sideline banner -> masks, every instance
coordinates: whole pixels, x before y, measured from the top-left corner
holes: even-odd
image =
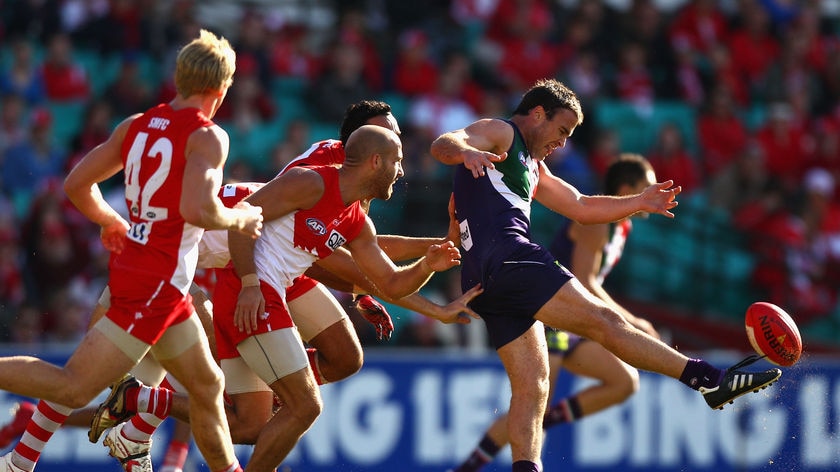
[[[549,430],[543,456],[545,470],[654,471],[840,471],[840,442],[837,437],[840,412],[840,360],[804,357],[794,368],[787,368],[779,382],[758,394],[751,394],[718,411],[710,410],[698,393],[667,377],[642,372],[640,390],[629,401],[571,425],[561,425]],[[350,379],[321,388],[325,406],[321,417],[296,447],[280,470],[316,472],[323,471],[444,472],[468,455],[492,420],[507,409],[510,388],[503,370],[494,353],[479,356],[457,352],[368,349],[365,367]],[[38,464],[37,471],[121,471],[104,446],[89,444],[85,430],[67,428],[54,435]],[[168,420],[154,438],[153,457],[156,466],[161,462],[171,429]],[[588,381],[563,374],[557,391],[560,396],[587,386]],[[0,422],[8,421],[7,410],[18,398],[0,391]],[[508,448],[485,471],[511,470]],[[730,365],[740,359],[726,354],[710,353],[703,356],[717,365]],[[190,453],[192,470],[207,470],[194,446]],[[46,353],[42,357],[58,364],[65,362],[67,353]],[[237,453],[243,463],[247,462],[250,446],[237,446]]]

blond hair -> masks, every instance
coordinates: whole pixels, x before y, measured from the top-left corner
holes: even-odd
[[[199,36],[183,47],[177,57],[174,77],[176,89],[179,95],[185,98],[210,92],[224,90],[232,84],[232,78],[235,71],[236,55],[228,40],[222,37],[218,37],[210,31],[202,29]]]

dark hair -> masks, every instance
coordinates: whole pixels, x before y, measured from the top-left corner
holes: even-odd
[[[348,139],[351,133],[367,123],[367,121],[376,116],[383,116],[391,113],[391,106],[387,103],[382,101],[364,100],[359,102],[352,104],[346,109],[342,122],[339,137],[341,142],[346,145]]]
[[[527,115],[535,106],[542,106],[546,114],[546,118],[550,120],[554,115],[558,109],[567,109],[575,113],[578,119],[578,126],[583,120],[583,114],[580,103],[575,93],[563,84],[555,79],[541,79],[524,94],[518,106],[514,111],[513,115]]]
[[[646,180],[648,172],[654,170],[648,160],[641,155],[629,153],[622,153],[617,158],[608,168],[606,172],[604,181],[605,185],[605,191],[607,195],[618,195],[619,190],[622,185],[636,186],[640,182]]]

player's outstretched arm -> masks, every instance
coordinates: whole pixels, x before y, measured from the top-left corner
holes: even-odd
[[[423,256],[430,246],[436,244],[442,244],[448,241],[452,242],[456,247],[460,247],[460,228],[457,220],[455,216],[454,197],[452,194],[448,203],[449,225],[446,237],[441,238],[417,237],[411,237],[396,235],[377,235],[377,242],[379,245],[392,261],[397,262],[418,258]]]
[[[651,185],[641,193],[627,196],[593,195],[583,195],[574,187],[551,173],[543,161],[540,165],[540,179],[534,198],[548,208],[582,224],[601,224],[619,220],[639,212],[655,213],[668,217],[675,216],[669,211],[677,206],[676,196],[681,192],[681,187],[673,185],[673,180]]]
[[[383,294],[392,299],[398,299],[415,292],[427,282],[434,272],[447,270],[460,263],[460,251],[450,242],[430,246],[423,257],[411,264],[398,267],[391,261],[377,243],[375,229],[369,217],[359,235],[346,245],[363,274],[374,284],[380,288]]]

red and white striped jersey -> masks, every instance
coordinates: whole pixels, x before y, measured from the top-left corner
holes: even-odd
[[[167,280],[185,295],[194,276],[198,254],[198,243],[204,229],[186,223],[180,213],[183,177],[186,162],[185,151],[187,139],[197,129],[214,125],[198,108],[174,110],[166,103],[150,109],[131,123],[122,144],[122,151],[125,179],[125,198],[129,215],[130,227],[125,248],[120,254],[112,254],[110,264],[111,271],[130,271],[146,273]]]
[[[366,221],[366,215],[358,201],[345,206],[340,194],[338,178],[339,169],[331,166],[315,166],[310,168],[321,175],[324,180],[325,188],[324,193],[318,203],[311,208],[298,210],[275,220],[264,223],[262,236],[255,243],[255,261],[259,278],[271,284],[281,295],[295,278],[304,273],[316,260],[328,256],[339,247],[357,237]]]

